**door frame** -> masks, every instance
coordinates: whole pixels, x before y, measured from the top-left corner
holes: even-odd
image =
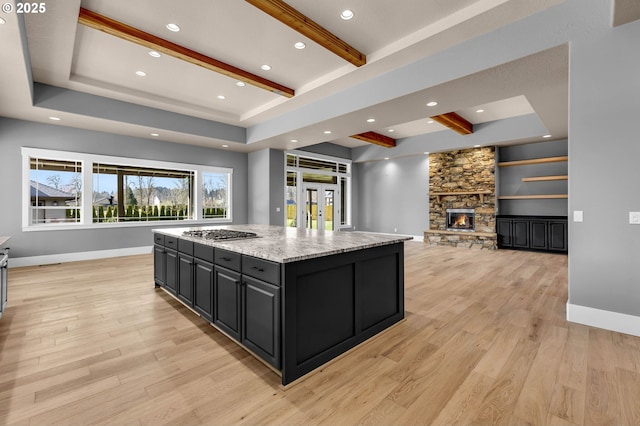
[[[302,199],[301,208],[298,209],[298,228],[307,229],[307,197],[309,189],[316,190],[319,196],[318,199],[318,203],[317,224],[316,229],[321,229],[326,230],[326,216],[324,210],[325,191],[334,191],[333,204],[333,230],[336,231],[339,229],[339,220],[341,208],[340,201],[340,184],[326,184],[305,182],[302,186]]]

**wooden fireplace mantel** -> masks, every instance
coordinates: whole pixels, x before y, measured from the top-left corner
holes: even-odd
[[[484,202],[484,195],[492,194],[492,191],[486,190],[481,191],[476,191],[454,192],[432,192],[429,194],[437,197],[439,203],[441,203],[441,196],[460,195],[478,195],[480,199],[481,204],[485,203]]]

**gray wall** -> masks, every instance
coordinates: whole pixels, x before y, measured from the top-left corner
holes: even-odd
[[[568,163],[564,162],[540,164],[508,167],[497,167],[496,173],[497,185],[497,194],[502,195],[564,194],[568,192],[568,184],[566,180],[557,181],[523,182],[522,177],[558,175],[568,175]],[[534,200],[498,200],[498,215],[529,215],[552,216],[567,216],[567,199],[538,199]],[[499,162],[531,159],[547,157],[566,156],[568,152],[568,140],[563,140],[517,145],[498,148],[497,158]]]
[[[640,316],[640,263],[637,258],[640,251],[640,225],[629,225],[628,215],[629,211],[640,211],[640,192],[637,185],[640,180],[640,145],[638,137],[638,117],[640,110],[640,20],[612,29],[611,2],[589,1],[590,9],[595,11],[591,31],[584,31],[574,37],[571,44],[570,66],[569,167],[569,211],[584,211],[584,223],[569,222],[569,302],[572,304]]]
[[[212,149],[118,135],[4,118],[0,118],[0,185],[0,235],[12,236],[9,246],[12,250],[12,257],[22,257],[148,246],[152,245],[151,226],[121,228],[23,232],[21,222],[22,201],[21,186],[22,171],[21,146],[29,147],[148,159],[233,168],[233,223],[247,223],[247,155]]]
[[[249,223],[277,225],[284,226],[284,164],[285,164],[283,151],[271,149],[262,149],[248,154],[249,207],[248,218]]]
[[[352,159],[352,149],[342,146],[330,143],[322,143],[301,148],[299,149],[302,151],[310,152],[329,156],[348,159]]]
[[[391,233],[398,233],[418,236],[428,229],[428,196],[429,166],[428,155],[414,156],[375,162],[358,163],[356,169],[357,191],[354,200],[358,206],[357,218],[354,222],[358,230]]]

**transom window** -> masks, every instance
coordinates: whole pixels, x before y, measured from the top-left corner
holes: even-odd
[[[28,201],[24,203],[23,216],[23,227],[27,229],[81,227],[139,225],[143,222],[195,220],[209,222],[231,222],[231,187],[232,169],[175,163],[28,148],[23,148],[23,193]]]

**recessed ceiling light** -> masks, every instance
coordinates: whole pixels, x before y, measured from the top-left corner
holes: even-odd
[[[298,141],[297,139],[291,139],[290,142],[295,143],[299,142]]]
[[[0,17],[0,24],[5,24],[6,22],[6,20],[4,18]]]
[[[429,124],[433,124],[434,122],[434,120],[428,120],[427,123]]]
[[[549,138],[553,135],[549,134],[547,134],[542,137],[544,138]]]
[[[149,135],[156,137],[160,136],[159,135],[158,133],[152,133]]]
[[[139,70],[140,71],[136,71],[135,74],[141,77],[147,76],[145,75],[147,74],[143,71]]]
[[[227,144],[223,144],[222,146],[223,148],[227,148],[230,146]]]
[[[166,28],[173,32],[177,32],[180,31],[180,27],[176,24],[172,23],[170,23],[166,25]]]
[[[53,121],[60,121],[61,119],[61,118],[53,116],[50,116],[49,119]]]
[[[298,49],[304,49],[306,46],[307,45],[303,42],[296,42],[294,45],[295,48]]]
[[[354,12],[348,9],[341,11],[340,17],[344,20],[349,20],[353,18],[354,16]]]
[[[481,147],[481,145],[477,144],[473,146],[476,148]]]
[[[155,51],[154,52],[153,50],[148,52],[149,55],[155,58],[158,58],[162,56],[159,52]]]
[[[432,107],[438,105],[438,102],[434,101],[431,101],[426,104],[426,105],[430,107]]]
[[[325,133],[323,134],[329,134],[333,133],[329,130],[327,130],[323,132]]]
[[[236,84],[239,87],[245,87],[246,85],[247,84],[241,81],[237,81]]]
[[[367,119],[368,124],[369,123],[372,123],[376,121],[375,118],[371,118]]]
[[[227,98],[223,95],[218,95],[217,98],[221,100],[223,100]]]
[[[425,155],[429,155],[429,152],[424,152]]]
[[[271,70],[271,66],[270,66],[266,64],[265,64],[261,66],[261,69],[266,71]]]
[[[395,131],[394,129],[389,129],[388,132],[392,132],[391,133]]]
[[[389,157],[385,157],[384,160],[389,160],[390,158]]]
[[[481,113],[484,112],[484,109],[480,109],[476,110],[477,113]]]

